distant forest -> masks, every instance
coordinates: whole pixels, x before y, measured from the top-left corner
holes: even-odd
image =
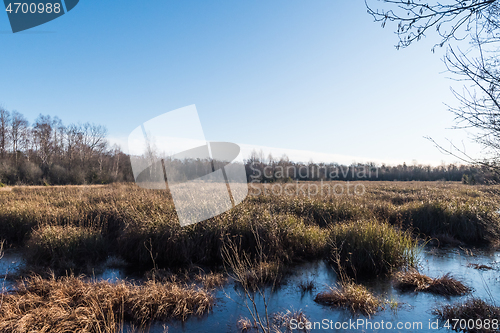
[[[134,181],[129,157],[116,145],[111,146],[106,138],[107,132],[106,127],[89,123],[64,125],[59,118],[41,115],[31,125],[21,113],[0,108],[0,186],[24,184],[29,185],[104,184],[115,182],[129,182]],[[435,167],[420,165],[377,166],[373,163],[351,165],[302,163],[289,161],[286,155],[277,160],[270,156],[264,158],[262,153],[255,152],[244,162],[249,182],[275,182],[335,180],[434,181],[438,180],[459,181],[470,184],[483,183],[496,183],[500,179],[484,167],[469,165],[443,165]],[[206,164],[211,162],[198,160],[182,162],[190,164]]]
[[[89,123],[64,125],[59,118],[41,115],[31,125],[21,113],[15,111],[10,112],[0,107],[0,182],[9,185],[23,184],[34,185],[96,184],[101,184],[114,182],[133,181],[129,157],[116,146],[110,146],[106,138],[107,131],[105,127]]]
[[[285,156],[279,160],[258,158],[258,154],[253,154],[251,158],[247,160],[245,165],[249,182],[265,183],[298,181],[316,181],[325,180],[360,181],[364,180],[379,181],[460,181],[466,184],[494,184],[500,181],[498,175],[485,166],[445,164],[439,166],[419,165],[409,165],[405,163],[395,166],[382,164],[378,166],[374,163],[343,165],[332,163],[327,164],[305,163],[297,163],[289,161]]]

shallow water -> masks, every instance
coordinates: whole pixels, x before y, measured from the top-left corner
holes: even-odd
[[[380,279],[363,282],[370,290],[388,300],[397,301],[400,305],[393,311],[388,304],[385,309],[369,318],[362,316],[352,316],[349,311],[320,305],[313,301],[315,295],[337,281],[336,273],[323,261],[301,265],[295,269],[296,273],[287,279],[287,283],[275,292],[268,300],[269,312],[292,310],[302,310],[311,322],[319,322],[318,327],[311,332],[329,331],[334,332],[382,332],[386,331],[423,332],[449,332],[440,322],[438,329],[433,329],[437,318],[432,314],[433,310],[441,305],[465,300],[471,296],[451,297],[438,296],[427,293],[406,293],[395,290],[389,279]],[[425,249],[421,255],[420,271],[431,277],[438,277],[449,272],[473,289],[472,295],[489,301],[490,295],[500,297],[500,252],[485,252],[481,251],[470,253],[455,249]],[[205,332],[210,333],[237,332],[236,323],[242,317],[250,317],[248,311],[232,286],[226,286],[225,290],[217,292],[217,303],[212,314],[201,318],[193,318],[184,323],[174,322],[168,323],[169,332]],[[313,292],[302,293],[297,285],[303,280],[314,280],[317,287]],[[492,266],[493,270],[481,271],[468,266],[469,262]],[[405,329],[397,329],[396,325],[400,322],[404,325],[414,326],[414,322],[422,322],[422,329],[416,326]],[[351,327],[350,320],[357,324],[359,319],[364,321],[360,326]],[[328,322],[328,329],[320,327],[325,318]],[[336,325],[344,324],[347,329],[335,329]],[[153,331],[162,332],[163,328],[159,325]],[[387,328],[388,321],[394,326],[391,330]],[[259,302],[260,312],[264,310],[262,302]],[[381,326],[383,320],[385,329],[377,328],[377,324]],[[365,321],[372,322],[371,328]],[[226,292],[233,300],[227,299]],[[429,329],[429,322],[434,324]]]
[[[289,310],[302,310],[310,321],[322,324],[324,319],[328,321],[328,329],[313,329],[312,332],[330,331],[335,332],[381,332],[386,331],[399,332],[447,332],[448,330],[442,327],[435,329],[429,328],[429,322],[435,323],[437,319],[431,312],[442,304],[460,302],[471,296],[451,297],[437,296],[426,293],[403,293],[394,289],[389,279],[376,279],[363,282],[371,291],[385,299],[399,302],[397,309],[391,309],[389,305],[383,310],[369,318],[362,316],[352,316],[349,311],[320,305],[313,301],[316,294],[335,284],[337,277],[333,270],[323,261],[316,262],[303,264],[294,268],[294,274],[288,277],[283,285],[272,294],[267,290],[269,313],[282,312]],[[427,248],[421,253],[420,272],[431,277],[438,277],[449,272],[473,289],[471,295],[490,301],[490,295],[500,298],[500,252],[495,252],[453,249],[439,249]],[[211,313],[200,318],[192,318],[183,323],[177,320],[165,323],[169,328],[168,332],[203,332],[210,333],[237,332],[236,323],[241,317],[250,317],[248,311],[233,284],[228,284],[224,289],[216,291],[216,305]],[[0,262],[0,278],[4,277],[6,272],[13,275],[22,263],[22,258],[18,252],[7,252]],[[96,274],[95,278],[113,281],[126,278],[125,273],[119,269],[107,268],[100,274]],[[299,282],[313,280],[317,288],[312,292],[302,293],[298,286]],[[422,328],[396,329],[397,323],[413,326],[414,322],[422,323]],[[480,270],[469,267],[470,263],[492,266],[492,270]],[[163,324],[158,324],[151,328],[151,332],[164,332]],[[264,313],[264,306],[262,300],[258,300],[259,313]],[[12,288],[12,282],[3,278],[5,288]],[[343,324],[348,329],[335,329],[335,325]],[[393,329],[387,329],[388,321],[393,325]],[[383,320],[385,330],[376,326],[382,325]]]
[[[15,282],[11,277],[16,273],[23,263],[22,254],[16,251],[5,251],[5,252],[0,260],[0,290],[11,290]]]

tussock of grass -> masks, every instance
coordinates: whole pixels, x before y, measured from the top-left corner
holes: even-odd
[[[364,221],[336,225],[331,228],[330,245],[331,257],[337,267],[337,270],[341,269],[351,276],[370,276],[389,273],[397,268],[414,266],[417,261],[417,241],[413,239],[409,233],[401,231],[388,224],[371,221]]]
[[[401,214],[405,217],[405,224],[409,225],[419,232],[426,235],[438,238],[442,237],[445,242],[456,240],[468,244],[492,243],[499,237],[499,222],[498,215],[489,207],[482,202],[473,202],[473,200],[456,200],[439,200],[408,205]]]
[[[254,289],[260,286],[274,284],[279,284],[283,277],[283,267],[277,262],[269,262],[266,261],[262,262],[258,262],[253,265],[244,273],[244,277],[245,281],[243,283],[250,286]]]
[[[251,321],[250,319],[246,318],[240,318],[237,323],[237,327],[240,332],[243,333],[256,332],[258,331],[258,327],[257,323]]]
[[[348,309],[355,313],[361,313],[368,316],[376,313],[382,302],[371,293],[362,285],[351,282],[343,282],[337,287],[332,287],[327,291],[319,293],[315,298],[315,302],[326,305],[337,307],[343,307]]]
[[[469,263],[468,266],[469,267],[480,270],[491,270],[494,268],[488,265],[481,264]]]
[[[460,281],[452,277],[450,273],[448,273],[439,278],[434,279],[420,273],[414,269],[402,272],[398,272],[395,276],[396,283],[395,287],[400,290],[407,291],[409,290],[414,291],[422,291],[440,295],[451,296],[464,295],[470,292],[470,289]]]
[[[273,331],[277,333],[287,333],[300,332],[307,333],[311,331],[307,327],[312,325],[302,310],[293,311],[287,310],[284,312],[280,312],[273,314]],[[291,324],[292,318],[298,326],[304,329],[292,329]]]
[[[395,287],[402,291],[419,291],[426,290],[430,285],[433,281],[433,279],[425,275],[421,274],[415,269],[409,269],[411,270],[395,273]]]
[[[223,273],[215,272],[205,273],[200,267],[189,267],[184,269],[173,272],[173,271],[165,269],[159,269],[155,268],[148,271],[144,274],[144,278],[149,281],[156,281],[164,283],[182,283],[186,284],[191,283],[195,283],[202,286],[207,290],[218,288],[226,284],[229,278]]]
[[[456,319],[470,321],[468,320],[473,320],[475,324],[473,329],[465,329],[464,332],[492,332],[499,331],[492,328],[491,324],[491,320],[500,318],[500,308],[496,306],[489,304],[482,300],[476,298],[472,298],[463,303],[460,303],[452,305],[446,305],[434,311],[434,312],[442,321]],[[484,324],[486,319],[488,319],[490,323],[489,327],[485,329]],[[457,330],[460,330],[460,325],[457,325]]]
[[[64,274],[67,269],[73,272],[90,272],[92,267],[105,260],[108,252],[108,247],[107,240],[102,236],[100,232],[85,228],[68,226],[64,227],[58,226],[45,226],[35,231],[27,245],[27,260],[29,264],[46,269],[51,269],[58,273]]]
[[[0,332],[116,332],[124,322],[130,322],[143,327],[156,320],[164,321],[172,318],[185,319],[192,315],[202,315],[208,312],[212,308],[214,300],[213,296],[205,290],[198,289],[192,286],[184,286],[174,283],[162,284],[150,281],[143,285],[135,285],[125,282],[121,282],[114,284],[107,282],[90,283],[80,278],[72,277],[44,279],[36,275],[19,283],[17,290],[11,294],[4,295],[2,305],[0,309]]]
[[[223,264],[222,254],[223,238],[237,238],[240,246],[244,250],[253,258],[256,254],[256,245],[253,230],[257,233],[263,244],[263,251],[271,259],[286,262],[310,258],[318,258],[323,256],[327,237],[327,231],[314,225],[306,225],[302,219],[293,216],[282,214],[272,215],[266,208],[242,204],[232,210],[214,218],[182,229],[177,221],[165,220],[161,218],[155,223],[134,222],[129,224],[118,241],[120,252],[127,261],[138,267],[146,267],[152,265],[150,248],[155,258],[156,264],[160,267],[180,267],[189,265],[193,263],[213,267]]]
[[[459,295],[464,295],[470,292],[470,288],[465,285],[460,281],[452,277],[450,273],[448,273],[443,276],[439,278],[434,279],[427,291],[431,293],[442,295],[450,296]]]
[[[302,310],[294,311],[287,310],[284,312],[280,312],[272,314],[272,322],[269,327],[265,327],[265,332],[282,333],[286,333],[301,332],[306,333],[310,332],[309,325],[310,327],[310,322]],[[240,333],[248,333],[252,332],[257,333],[261,331],[261,326],[255,321],[248,318],[240,318],[237,323],[237,327]],[[302,329],[292,329],[290,322],[293,318],[299,326],[304,328]]]
[[[211,289],[215,288],[220,287],[227,283],[227,278],[224,274],[220,273],[210,273],[208,274],[198,274],[195,276],[195,280],[201,283],[205,289]]]
[[[128,286],[131,290],[125,304],[134,322],[147,323],[153,320],[159,320],[164,321],[170,318],[175,318],[185,320],[188,316],[195,315],[200,316],[210,311],[214,302],[213,296],[208,291],[191,286],[183,286],[178,283],[158,283],[153,281],[149,281],[141,286]]]

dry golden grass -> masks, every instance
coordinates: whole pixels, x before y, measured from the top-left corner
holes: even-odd
[[[264,195],[250,196],[234,209],[206,221],[184,228],[179,226],[172,198],[167,191],[144,190],[133,184],[115,184],[104,186],[15,187],[10,191],[0,192],[0,233],[9,245],[24,246],[34,238],[37,249],[49,249],[52,253],[66,256],[43,265],[59,271],[86,266],[75,262],[83,257],[77,253],[89,247],[76,246],[77,251],[64,251],[64,245],[46,237],[39,243],[37,236],[49,235],[49,227],[87,229],[102,236],[104,253],[99,255],[118,255],[134,267],[144,271],[153,268],[152,253],[158,268],[181,268],[193,264],[215,269],[223,264],[221,249],[223,237],[237,237],[242,249],[253,258],[256,254],[254,236],[251,230],[256,230],[265,245],[263,249],[269,261],[279,261],[283,263],[329,257],[327,244],[332,226],[343,222],[374,221],[423,236],[434,236],[453,242],[490,244],[499,239],[500,217],[496,212],[500,196],[500,186],[468,186],[457,183],[427,182],[358,182],[367,188],[363,196],[324,194],[308,196]],[[382,256],[376,266],[386,270]],[[325,185],[346,184],[339,182],[324,182]],[[83,243],[74,239],[74,245]],[[57,263],[67,267],[55,267]],[[253,184],[256,188],[266,186]],[[82,232],[79,237],[88,237]]]
[[[477,298],[472,298],[462,303],[442,306],[441,308],[435,310],[434,312],[442,321],[450,320],[450,324],[453,325],[453,319],[463,320],[469,324],[463,331],[476,333],[477,332],[498,332],[499,330],[498,325],[493,325],[491,321],[500,319],[500,308]],[[474,325],[471,326],[469,320],[473,321]],[[457,330],[460,330],[460,324]]]
[[[279,284],[283,277],[283,269],[278,262],[269,262],[266,261],[262,262],[258,262],[253,266],[249,268],[245,274],[246,284],[253,286],[260,286],[270,284]]]
[[[498,208],[498,202],[500,198],[500,185],[493,185],[469,186],[454,182],[382,182],[352,182],[352,186],[359,185],[364,186],[367,192],[363,195],[329,195],[327,189],[339,185],[345,187],[345,182],[323,182],[324,192],[313,187],[312,194],[303,196],[270,195],[266,198],[262,196],[252,198],[262,203],[273,204],[281,210],[292,211],[308,220],[312,220],[319,225],[325,225],[333,222],[377,219],[411,230],[424,236],[429,236],[437,238],[443,237],[448,242],[475,244],[496,243],[500,234]],[[254,185],[253,193],[264,192],[263,188],[273,186],[269,185]],[[305,183],[321,186],[320,182]]]
[[[198,282],[202,283],[202,284],[205,289],[211,289],[215,288],[220,287],[226,284],[228,279],[227,278],[223,273],[214,273],[204,274],[200,273],[195,276],[195,280]]]
[[[5,295],[0,310],[0,331],[21,333],[30,332],[117,332],[125,321],[144,327],[156,320],[164,321],[171,318],[176,318],[184,320],[191,315],[202,315],[210,311],[213,305],[214,297],[207,291],[191,286],[187,286],[174,283],[160,283],[149,281],[142,285],[134,285],[123,281],[115,284],[107,282],[86,282],[81,278],[71,277],[44,279],[38,276],[34,276],[19,283],[15,292]]]
[[[238,276],[248,285],[279,281],[285,266],[296,261],[330,257],[328,242],[336,232],[338,249],[350,259],[360,252],[358,248],[369,249],[379,274],[394,267],[410,265],[408,250],[415,241],[410,235],[437,237],[452,243],[492,244],[499,239],[499,216],[500,186],[468,186],[457,183],[429,182],[359,182],[367,188],[364,196],[324,194],[305,196],[270,195],[250,196],[234,209],[209,220],[184,228],[179,226],[172,198],[167,191],[143,190],[132,184],[116,184],[105,186],[15,187],[0,191],[0,233],[9,246],[29,246],[42,258],[47,252],[52,258],[42,264],[47,268],[63,270],[100,264],[101,259],[113,255],[120,257],[133,267],[141,271],[184,268],[197,265],[216,269],[224,264],[223,239],[233,239],[248,257]],[[0,332],[53,331],[112,332],[125,320],[141,325],[154,320],[180,318],[205,313],[210,309],[213,299],[207,291],[175,282],[154,279],[139,287],[123,282],[115,284],[86,282],[82,279],[70,278],[59,280],[34,277],[25,281],[18,292],[5,296],[0,312]],[[318,295],[317,300],[367,313],[375,312],[380,302],[362,286],[347,283],[342,286]],[[447,293],[460,288],[449,276],[432,280],[436,292]],[[199,282],[211,289],[223,282],[221,276],[200,277]],[[83,253],[91,253],[97,248],[93,244],[100,244],[96,262],[79,262]],[[381,242],[377,232],[381,225],[396,236]],[[354,237],[360,228],[366,231],[363,239]],[[353,222],[368,221],[364,225]],[[256,234],[261,244],[257,247]],[[341,239],[353,241],[350,245]],[[354,226],[346,229],[339,225]],[[349,250],[351,244],[355,253]]]
[[[243,333],[256,332],[258,331],[258,326],[257,324],[252,322],[250,319],[246,318],[240,318],[237,323],[237,327],[239,330],[239,331]]]
[[[306,316],[302,310],[293,311],[287,310],[284,312],[280,312],[273,314],[273,333],[286,333],[301,332],[306,333],[310,332],[309,326],[312,326],[309,320]],[[291,323],[292,319],[294,320],[298,327],[303,327],[303,329],[293,329]]]
[[[471,289],[465,285],[460,281],[456,279],[448,273],[443,276],[439,278],[434,279],[427,291],[431,293],[448,296],[463,295],[469,293]]]
[[[273,333],[286,333],[301,332],[306,333],[310,332],[309,326],[311,326],[309,321],[303,311],[299,310],[295,311],[286,310],[285,312],[277,312],[272,315],[272,323],[266,328],[266,332]],[[260,325],[252,320],[248,318],[240,318],[237,323],[237,327],[240,333],[248,333],[252,332],[257,333],[261,331]],[[302,329],[292,329],[291,322],[292,318],[298,326],[303,327]]]
[[[330,247],[331,259],[337,271],[342,270],[350,276],[354,277],[380,275],[391,273],[395,269],[403,267],[412,267],[417,264],[419,247],[417,242],[409,232],[402,231],[387,223],[381,223],[377,221],[360,221],[338,224],[334,225],[331,229],[330,236]]]
[[[449,296],[464,295],[470,292],[470,288],[465,285],[460,281],[452,277],[450,273],[446,274],[439,278],[434,279],[420,273],[414,269],[409,269],[411,270],[395,273],[395,288],[405,291],[411,290],[412,291],[421,291],[441,295]]]
[[[104,262],[108,253],[108,243],[104,238],[101,232],[88,228],[69,226],[54,226],[48,225],[35,230],[32,235],[26,246],[26,259],[32,271],[39,271],[43,273],[48,267],[57,274],[64,274],[68,271],[76,273],[92,273],[93,269],[100,263]]]
[[[348,309],[355,313],[359,312],[365,315],[369,316],[377,312],[381,304],[381,301],[371,293],[362,285],[351,282],[344,282],[335,287],[330,287],[328,291],[322,292],[317,295],[314,300],[321,304],[337,307],[343,307]]]
[[[394,277],[395,279],[395,287],[400,290],[405,291],[411,290],[412,291],[421,291],[427,289],[430,285],[432,283],[433,279],[425,275],[421,274],[415,269],[411,269],[407,271],[397,272]]]

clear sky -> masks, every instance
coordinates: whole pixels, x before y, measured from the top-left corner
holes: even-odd
[[[352,156],[358,161],[418,162],[438,164],[457,160],[439,152],[424,136],[429,136],[446,145],[446,137],[461,145],[462,139],[473,156],[480,152],[463,131],[450,130],[454,119],[443,103],[456,105],[442,60],[443,50],[429,51],[437,39],[431,37],[406,49],[397,51],[393,46],[398,42],[392,25],[382,29],[366,11],[364,1],[342,0],[264,0],[242,1],[203,0],[97,1],[82,0],[71,12],[51,22],[24,32],[11,34],[6,11],[0,14],[0,104],[9,110],[19,110],[31,122],[41,113],[59,117],[66,123],[87,121],[105,125],[113,142],[123,142],[131,131],[142,123],[165,112],[196,103],[207,140]]]

